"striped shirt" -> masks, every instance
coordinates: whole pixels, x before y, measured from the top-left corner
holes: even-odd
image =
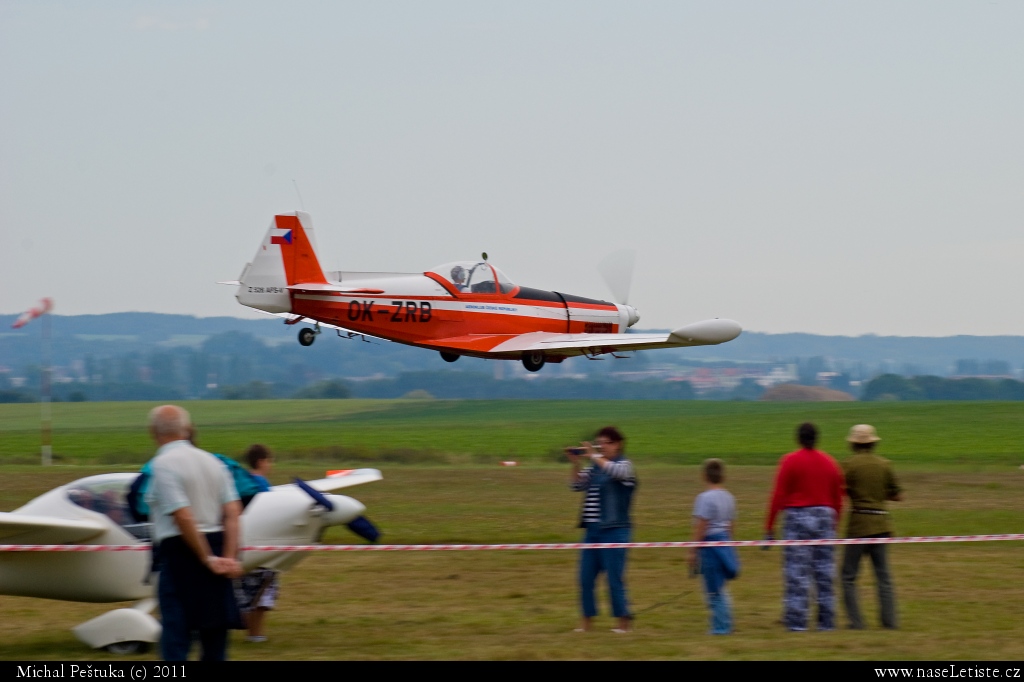
[[[571,489],[575,491],[587,491],[582,510],[582,523],[600,523],[600,489],[596,482],[592,482],[591,472],[599,465],[594,465],[578,473],[576,481],[570,484]],[[635,486],[635,473],[632,463],[627,459],[620,457],[614,460],[609,460],[603,471],[610,479],[619,481],[628,486]]]

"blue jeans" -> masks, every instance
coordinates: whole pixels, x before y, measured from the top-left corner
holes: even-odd
[[[720,548],[706,547],[700,549],[700,571],[703,579],[708,606],[711,612],[710,620],[711,634],[730,634],[732,630],[731,600],[725,588],[726,580],[736,577],[738,566],[734,548]],[[731,539],[727,533],[708,534],[704,539],[708,541],[722,541]]]
[[[604,571],[607,575],[613,616],[617,618],[632,618],[627,599],[624,580],[627,549],[623,548],[617,549],[584,549],[581,554],[579,569],[580,592],[583,615],[588,618],[596,616],[598,612],[595,597],[595,583],[598,575]],[[584,543],[630,543],[631,529],[627,527],[623,528],[601,529],[600,524],[592,523],[586,525]]]

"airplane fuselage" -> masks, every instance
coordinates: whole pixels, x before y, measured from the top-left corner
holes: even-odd
[[[582,355],[590,357],[638,350],[724,343],[738,336],[742,329],[732,320],[714,318],[665,333],[623,334],[640,319],[637,310],[624,302],[614,303],[517,285],[486,260],[450,262],[420,273],[325,272],[320,264],[310,217],[303,212],[275,215],[256,253],[236,282],[236,298],[241,304],[289,319],[289,325],[307,320],[318,323],[314,329],[301,328],[297,337],[302,346],[313,344],[321,325],[439,351],[449,363],[464,355],[484,358],[521,360],[528,371],[537,371],[547,362],[560,362],[567,357]]]
[[[449,283],[428,274],[352,273],[339,272],[332,280],[354,289],[383,289],[383,293],[293,292],[265,292],[266,287],[249,284],[240,287],[238,298],[241,303],[270,312],[288,312],[296,316],[411,345],[436,348],[446,339],[458,340],[461,354],[492,357],[493,336],[511,336],[534,332],[567,333],[622,333],[630,324],[631,308],[598,300],[519,286],[506,293],[480,293],[452,291]],[[474,336],[481,342],[474,346]]]

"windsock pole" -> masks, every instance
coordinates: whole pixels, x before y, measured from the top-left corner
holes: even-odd
[[[50,312],[53,306],[52,298],[43,298],[39,305],[30,309],[17,318],[11,328],[19,329],[34,319],[42,317],[41,328],[42,341],[41,346],[42,362],[40,382],[41,421],[41,455],[42,465],[47,466],[52,464],[51,376],[52,372],[51,355],[51,341]]]
[[[52,422],[51,399],[51,331],[50,314],[44,312],[42,316],[42,351],[43,357],[40,395],[41,399],[41,465],[46,466],[52,465]]]

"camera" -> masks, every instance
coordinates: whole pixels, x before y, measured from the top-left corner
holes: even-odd
[[[586,454],[586,448],[580,447],[568,447],[568,452],[573,455],[577,455],[578,456]]]

